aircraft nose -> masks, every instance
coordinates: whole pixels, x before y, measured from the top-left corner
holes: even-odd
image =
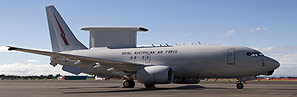
[[[271,66],[268,66],[274,68],[272,69],[277,69],[280,65],[281,64],[277,61],[271,58],[269,58],[270,60],[269,61],[269,65]]]

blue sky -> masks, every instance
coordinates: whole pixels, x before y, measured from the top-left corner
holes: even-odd
[[[44,49],[51,49],[45,10],[45,5],[54,5],[72,30],[78,39],[88,46],[89,32],[79,30],[79,28],[87,26],[141,26],[149,29],[148,33],[138,33],[138,44],[162,44],[166,43],[170,44],[197,43],[198,40],[203,44],[223,44],[245,46],[259,49],[265,54],[281,61],[283,67],[289,68],[293,67],[297,69],[297,5],[297,0],[288,0],[284,1],[278,0],[209,0],[205,1],[199,0],[125,0],[75,0],[31,0],[25,1],[15,0],[9,0],[5,1],[1,1],[0,8],[1,15],[0,16],[0,46],[12,45],[20,47]],[[49,62],[48,57],[24,53],[14,53],[3,51],[0,51],[0,67],[12,64],[21,64],[25,66],[32,65],[48,65]],[[290,76],[291,74],[286,74],[282,73],[278,75],[286,75]],[[2,70],[0,68],[0,73],[7,73]],[[280,70],[286,71],[284,68]]]

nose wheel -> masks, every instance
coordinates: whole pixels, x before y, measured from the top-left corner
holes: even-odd
[[[123,83],[123,88],[134,88],[135,84],[134,80],[132,79],[128,79],[130,80],[124,80]]]
[[[244,86],[242,82],[240,81],[238,81],[236,85],[237,89],[243,89]]]

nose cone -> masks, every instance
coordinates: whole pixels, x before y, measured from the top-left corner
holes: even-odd
[[[274,70],[275,69],[277,69],[280,65],[281,64],[277,61],[271,58],[269,58],[269,67]]]

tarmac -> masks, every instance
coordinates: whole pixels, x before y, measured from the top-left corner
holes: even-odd
[[[250,81],[246,83],[244,89],[237,89],[235,86],[235,81],[231,82],[227,81],[202,81],[198,84],[158,84],[155,89],[146,89],[142,84],[136,83],[135,88],[122,88],[122,81],[106,81],[86,80],[74,81],[76,80],[69,81],[71,80],[2,80],[0,83],[0,97],[120,97],[169,97],[193,97],[191,96],[200,97],[198,96],[204,97],[221,96],[236,97],[240,96],[241,97],[297,97],[297,81]]]

